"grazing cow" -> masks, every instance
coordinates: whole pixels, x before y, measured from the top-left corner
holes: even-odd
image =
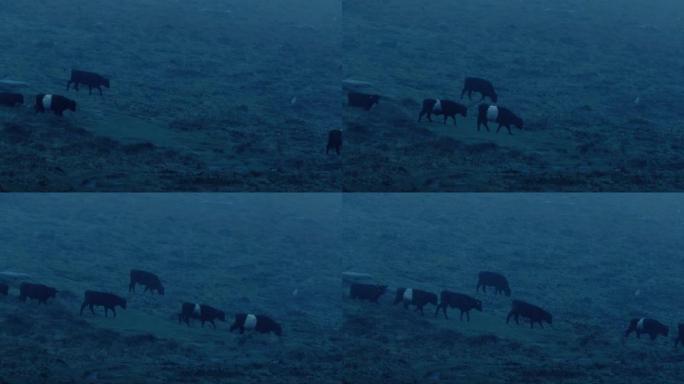
[[[677,347],[680,342],[683,346],[684,344],[684,323],[680,323],[679,325],[678,323],[678,335],[676,339],[675,340],[675,347]]]
[[[95,88],[99,90],[100,95],[102,95],[102,91],[101,86],[108,88],[110,87],[110,80],[98,74],[91,72],[76,70],[72,70],[71,77],[67,84],[67,91],[73,83],[75,91],[79,91],[79,84],[83,84],[89,86],[89,94],[92,94],[92,89]]]
[[[470,321],[469,310],[475,309],[482,312],[482,305],[481,301],[467,295],[446,290],[443,290],[440,295],[440,303],[437,307],[435,313],[436,317],[441,307],[443,311],[444,317],[448,319],[447,314],[447,307],[456,308],[460,309],[460,319],[463,320],[463,314],[465,313],[467,317],[467,321]]]
[[[230,333],[236,329],[239,329],[241,335],[247,330],[254,330],[261,333],[267,333],[272,332],[278,336],[282,336],[282,326],[269,317],[264,315],[258,315],[243,313],[236,314],[234,323],[230,326]]]
[[[338,129],[333,130],[329,131],[328,140],[326,150],[327,155],[331,149],[334,149],[339,156],[341,150],[342,144],[342,131]]]
[[[631,319],[628,327],[624,334],[625,338],[629,336],[632,332],[636,332],[637,338],[640,338],[641,333],[646,333],[650,336],[651,340],[655,340],[658,335],[663,335],[661,336],[667,337],[669,333],[669,328],[665,325],[656,320],[647,318],[635,318]]]
[[[9,287],[8,285],[4,283],[0,283],[0,295],[8,295]]]
[[[535,305],[519,300],[513,300],[512,304],[512,308],[507,317],[506,322],[508,324],[511,317],[513,316],[517,324],[519,324],[519,316],[529,319],[531,328],[534,328],[534,324],[537,323],[543,328],[543,322],[546,322],[551,325],[552,323],[552,315],[543,309]]]
[[[454,120],[454,124],[456,125],[456,114],[467,117],[467,107],[463,105],[450,100],[442,99],[444,100],[436,99],[424,99],[422,109],[419,115],[418,121],[421,121],[422,117],[426,115],[428,120],[432,123],[431,114],[440,115],[444,115],[444,124],[446,124],[449,116]]]
[[[208,305],[191,303],[183,303],[182,306],[181,312],[178,317],[178,322],[184,321],[188,326],[190,325],[189,321],[191,318],[200,320],[203,328],[205,322],[209,322],[216,329],[215,320],[226,321],[225,314],[224,312]]]
[[[394,302],[395,305],[403,301],[404,308],[408,308],[409,305],[416,305],[416,311],[420,311],[421,315],[424,315],[423,308],[426,304],[432,304],[436,306],[438,305],[438,298],[436,294],[418,289],[406,288],[398,288],[396,294]]]
[[[512,135],[511,128],[511,124],[519,129],[523,129],[523,120],[508,109],[485,103],[486,104],[480,104],[478,108],[478,112],[477,127],[479,131],[482,124],[489,132],[488,122],[494,122],[499,124],[496,133],[498,133],[502,126],[507,128],[508,132]]]
[[[503,293],[510,298],[511,292],[508,281],[502,274],[494,272],[483,271],[478,274],[478,281],[476,289],[477,293],[482,287],[482,291],[486,293],[486,286],[493,286],[495,289],[495,294]]]
[[[358,283],[352,283],[350,289],[350,296],[352,299],[365,300],[372,302],[377,303],[380,297],[385,293],[387,289],[387,285],[378,285]]]
[[[368,111],[376,104],[379,102],[380,96],[376,95],[366,94],[358,92],[352,92],[354,91],[348,93],[348,104],[349,106],[362,108]]]
[[[87,290],[84,296],[84,301],[81,306],[80,311],[80,315],[82,315],[85,308],[88,307],[93,315],[95,314],[94,310],[94,306],[102,306],[105,310],[105,317],[109,316],[107,311],[111,310],[113,314],[113,317],[116,317],[116,312],[115,308],[118,306],[125,310],[127,307],[127,303],[126,299],[111,293]]]
[[[22,94],[14,93],[12,93],[0,92],[0,105],[2,105],[12,107],[19,105],[24,103],[24,98]]]
[[[485,97],[489,97],[493,103],[497,103],[498,97],[491,82],[487,80],[479,78],[469,77],[464,80],[464,86],[462,90],[461,100],[467,92],[469,98],[472,99],[472,93],[476,92],[480,93],[482,97],[481,100],[484,100]]]
[[[36,113],[40,112],[53,111],[57,116],[62,116],[65,110],[70,110],[75,113],[76,109],[76,102],[67,98],[63,96],[57,95],[44,94],[40,94],[36,96],[35,105],[35,109]]]
[[[164,288],[158,276],[155,274],[148,272],[134,269],[130,271],[130,275],[129,292],[134,291],[136,284],[140,284],[145,287],[144,292],[150,291],[152,292],[157,291],[159,295],[164,295]]]
[[[19,299],[24,302],[28,299],[33,299],[38,300],[39,303],[46,304],[48,299],[56,297],[57,289],[42,284],[24,283],[20,284],[20,294]]]

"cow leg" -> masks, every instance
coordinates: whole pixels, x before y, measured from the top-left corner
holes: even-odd
[[[512,135],[512,132],[510,126],[506,126],[506,127],[508,131],[509,135]]]
[[[432,122],[431,116],[431,112],[428,112],[427,114],[427,118],[429,122]]]
[[[445,319],[448,319],[447,312],[447,306],[446,303],[443,307],[443,312]]]
[[[470,320],[469,311],[466,311],[466,313],[467,321],[470,322]]]
[[[92,314],[95,315],[94,309],[94,305],[93,304],[89,304],[89,308]]]
[[[113,312],[113,316],[115,319],[117,315],[116,312],[115,307],[112,307],[111,310]]]
[[[131,282],[129,285],[129,292],[135,292],[135,282]]]
[[[108,307],[105,306],[104,308],[105,312],[105,317],[108,317]]]
[[[190,326],[189,321],[190,317],[188,316],[185,317],[185,322],[188,327]]]
[[[530,328],[533,329],[534,327],[534,321],[531,317],[530,319]]]
[[[244,326],[240,326],[240,334],[244,334],[245,328],[244,330]]]
[[[82,317],[83,311],[87,305],[87,303],[85,302],[83,302],[80,309],[80,314]]]
[[[496,131],[497,135],[498,134],[502,126],[500,123]]]
[[[72,82],[70,79],[67,83],[66,91],[67,90],[71,89],[70,88],[70,86]]]
[[[461,97],[459,98],[463,99],[464,96],[467,90],[467,89],[465,86],[462,90]]]
[[[507,325],[509,322],[512,315],[513,317],[514,312],[512,310],[507,316],[506,321]]]
[[[214,329],[216,329],[216,326],[214,320],[210,320],[210,322]]]
[[[425,110],[421,110],[420,114],[419,112],[418,122],[420,122],[422,118],[425,114]]]
[[[419,310],[421,314],[421,316],[424,316],[423,307],[422,305],[418,307]]]
[[[92,86],[91,85],[87,86],[89,87],[89,95],[93,94],[92,93]]]
[[[463,317],[464,311],[462,310],[460,310],[460,321],[463,321]]]
[[[203,318],[201,321],[201,326],[203,329],[205,321]]]
[[[100,96],[104,95],[103,94],[102,91],[101,86],[98,86],[97,88],[99,91]]]

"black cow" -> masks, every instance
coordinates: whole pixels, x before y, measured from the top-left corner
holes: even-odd
[[[511,125],[523,130],[523,120],[508,109],[503,107],[499,107],[494,105],[484,103],[479,105],[478,112],[477,127],[479,131],[482,124],[489,132],[488,122],[493,122],[498,123],[497,133],[499,132],[502,126],[507,128],[508,131],[512,136]]]
[[[258,315],[243,313],[236,314],[234,323],[230,326],[230,333],[236,329],[239,329],[242,335],[247,330],[254,330],[261,333],[267,333],[272,332],[278,336],[282,336],[282,326],[269,317],[264,315]]]
[[[495,289],[495,294],[503,293],[510,298],[511,292],[508,281],[502,274],[494,272],[483,271],[478,274],[478,281],[476,289],[479,293],[480,288],[482,288],[482,291],[486,293],[486,286],[493,286]]]
[[[483,101],[486,96],[490,98],[492,102],[497,103],[498,97],[491,82],[487,80],[479,78],[471,77],[465,78],[464,85],[461,95],[461,100],[467,92],[469,98],[472,99],[472,93],[475,92],[481,93],[482,99]]]
[[[543,322],[546,322],[551,325],[552,323],[552,315],[543,309],[535,305],[519,300],[513,300],[512,304],[512,308],[507,317],[506,322],[508,324],[511,317],[513,316],[517,324],[519,324],[519,316],[529,319],[531,328],[534,328],[534,324],[537,323],[543,328]]]
[[[385,293],[387,289],[387,285],[377,285],[358,283],[352,283],[350,289],[350,296],[352,299],[365,300],[377,303],[380,297]]]
[[[336,129],[329,131],[327,146],[326,149],[326,154],[328,154],[331,149],[334,149],[339,156],[341,150],[342,144],[342,130]]]
[[[36,113],[41,112],[50,111],[54,112],[57,116],[62,116],[65,110],[70,110],[75,113],[76,109],[76,102],[65,97],[58,95],[40,94],[36,96],[35,105],[35,109]]]
[[[0,295],[8,295],[9,287],[8,285],[4,283],[0,283]]]
[[[208,305],[191,303],[183,303],[182,306],[181,312],[178,316],[178,322],[184,321],[188,326],[190,325],[189,321],[191,318],[200,320],[203,328],[205,322],[209,322],[216,329],[215,320],[226,321],[225,314],[224,312]]]
[[[380,96],[378,95],[366,94],[358,92],[348,92],[348,105],[354,107],[359,107],[364,109],[368,111],[376,104],[379,102]]]
[[[102,306],[105,310],[105,317],[107,317],[110,309],[113,313],[113,317],[116,317],[116,312],[115,308],[118,306],[125,310],[127,307],[127,303],[126,299],[111,293],[87,290],[84,295],[84,301],[81,306],[80,311],[80,315],[82,315],[85,308],[88,306],[92,314],[95,314],[94,310],[94,306]]]
[[[79,84],[83,84],[89,86],[89,94],[92,94],[92,89],[95,88],[99,90],[100,95],[102,95],[102,91],[101,86],[108,88],[110,87],[110,80],[98,74],[91,72],[76,70],[72,70],[71,77],[67,84],[67,91],[73,83],[75,91],[79,91]]]
[[[446,290],[443,290],[440,295],[440,303],[437,307],[435,313],[436,317],[441,307],[443,311],[444,317],[448,319],[447,314],[447,307],[456,308],[460,309],[460,319],[463,320],[463,314],[465,313],[467,317],[467,321],[470,321],[469,310],[475,309],[481,312],[482,310],[482,305],[481,301],[467,295]]]
[[[426,115],[428,120],[432,123],[431,114],[440,115],[444,115],[444,124],[446,124],[449,116],[454,120],[454,124],[456,125],[456,115],[467,116],[467,107],[459,103],[450,100],[442,99],[444,100],[434,99],[424,99],[421,112],[420,111],[418,121],[421,121],[422,117]]]
[[[424,315],[423,308],[426,304],[432,304],[436,306],[438,305],[438,298],[436,294],[418,289],[404,288],[398,288],[396,293],[395,300],[393,304],[397,304],[403,301],[404,308],[408,308],[410,304],[416,306],[416,311],[420,311],[421,315]]]
[[[684,344],[684,323],[680,323],[679,325],[678,323],[678,335],[676,339],[675,340],[675,347],[677,347],[680,342],[683,346]]]
[[[24,98],[22,94],[12,93],[0,92],[0,105],[2,105],[12,107],[19,105],[24,103]]]
[[[47,286],[42,284],[22,283],[20,286],[20,294],[19,299],[24,302],[28,299],[34,299],[41,303],[46,304],[48,299],[56,297],[57,290],[55,288]]]
[[[130,275],[129,292],[134,291],[136,284],[140,284],[145,287],[144,292],[150,291],[152,292],[157,291],[159,295],[164,295],[164,288],[158,276],[152,273],[140,270],[134,270],[136,269],[130,271]]]
[[[632,332],[636,332],[637,338],[640,338],[641,333],[646,333],[650,336],[651,340],[655,340],[658,335],[663,335],[661,336],[667,337],[669,333],[669,327],[663,324],[656,320],[647,318],[635,318],[631,319],[628,327],[624,334],[625,338],[629,336]]]

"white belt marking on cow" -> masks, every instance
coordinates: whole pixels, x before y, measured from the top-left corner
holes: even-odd
[[[437,99],[432,111],[434,113],[440,113],[442,112],[442,108],[441,101],[438,99]]]
[[[403,300],[409,302],[411,302],[413,298],[413,289],[409,288],[407,288],[404,292],[403,296]]]
[[[643,330],[644,328],[644,324],[645,318],[642,318],[638,321],[636,329],[639,331]]]
[[[255,315],[251,314],[247,314],[246,318],[244,322],[244,328],[249,329],[253,329],[255,328],[257,323],[257,319]]]
[[[496,121],[498,117],[499,113],[499,111],[498,107],[494,105],[490,105],[487,110],[487,120],[490,121]]]
[[[44,109],[49,110],[51,109],[52,101],[52,95],[44,95],[43,99],[42,100],[42,105]]]
[[[201,310],[201,308],[199,304],[195,304],[193,311],[193,315],[196,316],[200,316]]]

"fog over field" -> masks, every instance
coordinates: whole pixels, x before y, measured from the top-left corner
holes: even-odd
[[[404,0],[369,1],[343,0],[343,79],[355,80],[350,88],[382,96],[379,103],[369,112],[348,107],[343,114],[348,146],[344,161],[344,190],[352,191],[679,191],[684,186],[683,129],[684,110],[678,104],[684,93],[684,3],[671,1],[501,0],[430,1]],[[511,110],[525,121],[522,130],[512,127],[512,136],[504,128],[496,135],[497,123],[490,123],[491,132],[476,129],[479,93],[460,99],[465,77],[480,77],[492,82],[498,96],[497,105]],[[441,115],[432,122],[417,122],[423,98],[455,100],[468,106],[468,114],[444,125]]]

